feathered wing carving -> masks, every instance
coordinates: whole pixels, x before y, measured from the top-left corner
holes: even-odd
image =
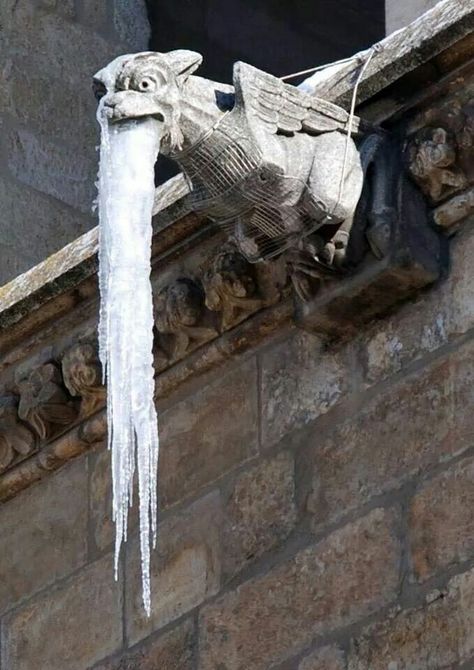
[[[237,62],[234,67],[234,82],[236,102],[244,108],[251,127],[256,123],[263,124],[270,134],[290,134],[301,132],[313,135],[334,131],[348,131],[349,113],[340,107],[323,99],[309,95],[273,76],[243,62]],[[371,125],[354,115],[352,127],[352,135],[365,133],[372,129]]]

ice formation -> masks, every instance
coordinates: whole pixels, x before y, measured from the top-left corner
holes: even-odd
[[[153,336],[153,308],[150,278],[151,265],[150,261],[152,232],[151,219],[154,194],[154,166],[160,147],[160,124],[151,118],[109,124],[105,106],[99,104],[98,117],[101,128],[100,161],[98,188],[99,224],[99,283],[101,299],[99,327],[99,354],[107,387],[108,446],[111,451],[113,482],[113,513],[116,526],[115,575],[117,580],[120,547],[127,538],[127,519],[133,496],[134,473],[138,471],[140,538],[142,569],[143,605],[149,617],[151,610],[150,579],[150,547],[156,545],[157,515],[158,424],[154,401]]]

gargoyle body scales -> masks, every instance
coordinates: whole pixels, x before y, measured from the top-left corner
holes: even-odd
[[[201,63],[202,57],[194,52],[179,50],[165,54],[150,52],[120,57],[94,76],[96,93],[107,96],[105,102],[111,122],[153,116],[166,126],[160,152],[177,161],[189,182],[191,207],[230,229],[243,254],[252,262],[271,257],[287,250],[303,254],[296,258],[293,274],[305,273],[316,276],[321,270],[336,271],[345,266],[348,242],[355,218],[363,216],[363,237],[377,257],[384,256],[389,234],[391,210],[387,207],[386,178],[375,177],[370,193],[363,194],[365,179],[369,166],[382,162],[384,137],[355,116],[350,126],[350,115],[342,108],[306,93],[245,63],[234,65],[234,86],[219,84],[191,75]]]

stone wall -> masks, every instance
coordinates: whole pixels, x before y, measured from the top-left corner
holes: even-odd
[[[147,621],[141,607],[136,529],[122,558],[119,583],[112,582],[113,527],[110,516],[109,455],[101,445],[1,506],[0,601],[2,639],[2,670],[32,670],[39,665],[50,670],[152,670],[269,670],[405,670],[409,668],[465,670],[473,665],[474,542],[472,534],[474,499],[473,423],[474,333],[473,280],[474,220],[468,220],[452,242],[452,266],[449,278],[387,318],[365,328],[350,342],[325,347],[317,337],[289,328],[270,341],[203,378],[187,384],[161,404],[161,517],[159,543],[153,562],[153,615]]]
[[[95,273],[96,231],[92,231],[1,291],[0,327],[0,670],[363,670],[470,670],[474,665],[473,613],[474,601],[474,268],[474,207],[472,71],[466,63],[474,10],[447,0],[423,33],[418,24],[385,43],[385,51],[375,55],[360,87],[368,118],[395,118],[392,129],[404,139],[407,179],[416,180],[426,197],[433,228],[449,242],[450,267],[443,279],[415,294],[409,285],[403,302],[341,341],[329,341],[296,328],[291,288],[281,263],[250,265],[238,260],[220,232],[185,211],[178,179],[159,190],[167,205],[154,219],[152,284],[156,301],[154,352],[161,437],[159,538],[152,565],[153,616],[147,620],[142,610],[136,509],[131,513],[130,539],[121,556],[118,583],[113,582],[113,534],[109,456],[105,448],[104,390],[96,357],[97,285]],[[344,308],[344,285],[385,261],[366,258],[368,264],[353,277],[339,278],[333,312]],[[373,300],[386,305],[394,286],[374,283]],[[340,71],[327,84],[338,101],[344,93]],[[427,87],[427,72],[443,73],[443,82]],[[421,218],[411,224],[420,233]],[[195,292],[175,291],[192,285]]]
[[[144,2],[119,0],[1,0],[0,9],[0,284],[28,269],[90,228],[94,223],[91,207],[95,192],[94,182],[97,171],[97,156],[95,150],[98,140],[95,118],[95,102],[91,93],[91,76],[98,68],[120,53],[148,48],[149,29]]]

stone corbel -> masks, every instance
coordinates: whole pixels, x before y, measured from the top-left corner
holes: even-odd
[[[91,415],[105,404],[105,388],[102,384],[102,373],[96,346],[90,343],[79,343],[70,348],[64,355],[61,362],[64,385],[65,385],[71,396],[81,398],[80,413],[81,417]]]
[[[170,361],[175,361],[184,357],[187,353],[214,338],[218,333],[206,317],[205,295],[202,288],[198,282],[190,278],[181,277],[164,287],[157,295],[155,299],[155,324],[158,332],[159,348],[167,353]]]
[[[454,137],[442,127],[422,129],[410,142],[408,148],[408,165],[410,174],[431,202],[436,203],[449,194],[464,188],[467,184],[466,177],[458,165],[457,149]]]
[[[17,387],[20,398],[18,408],[18,415],[25,423],[31,426],[41,440],[48,440],[77,419],[78,415],[78,406],[68,395],[64,387],[60,369],[55,363],[46,363],[35,369],[25,376],[17,380]]]
[[[447,266],[447,241],[431,223],[431,217],[425,197],[400,169],[394,183],[393,206],[394,217],[388,230],[388,244],[384,256],[378,257],[368,248],[362,260],[343,276],[322,277],[312,297],[305,300],[295,295],[295,316],[297,325],[305,329],[331,338],[353,336],[367,322],[386,313],[397,304],[411,296],[417,291],[438,280],[443,274]]]
[[[212,260],[203,277],[203,282],[206,298],[206,306],[212,311],[219,314],[219,331],[224,332],[250,314],[262,308],[264,301],[259,295],[255,267],[244,258],[230,243],[224,247]]]
[[[427,110],[420,121],[423,127],[410,138],[407,149],[408,170],[425,195],[435,204],[460,191],[474,181],[474,162],[472,158],[474,143],[474,99],[466,102],[453,101],[448,107],[440,106]]]

